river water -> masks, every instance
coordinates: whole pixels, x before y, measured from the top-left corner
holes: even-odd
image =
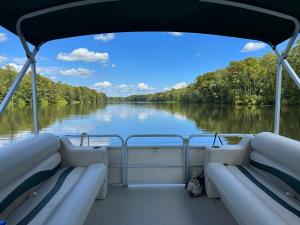
[[[109,104],[103,105],[89,104],[67,105],[56,105],[40,107],[39,114],[39,123],[41,132],[50,132],[58,135],[67,134],[79,134],[83,132],[90,134],[118,134],[125,138],[132,134],[178,134],[184,137],[187,137],[192,134],[213,133],[217,132],[228,133],[257,133],[263,131],[272,131],[274,124],[274,106],[268,106],[243,107],[231,106],[219,106],[188,104],[176,104],[166,103],[162,104],[144,103],[128,104]],[[14,106],[7,109],[5,113],[0,120],[0,146],[6,143],[24,138],[32,135],[33,128],[32,111],[30,106],[22,107],[23,108]],[[281,134],[299,140],[300,138],[300,107],[295,107],[287,106],[282,108],[281,117]]]

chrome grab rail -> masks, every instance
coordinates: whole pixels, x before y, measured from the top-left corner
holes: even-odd
[[[84,137],[87,137],[88,139],[88,147],[89,145],[89,134],[84,132],[80,134],[80,145],[82,148],[83,144]]]
[[[125,185],[128,185],[128,141],[133,138],[171,138],[177,138],[181,139],[183,143],[182,146],[183,155],[182,156],[182,164],[185,171],[185,161],[186,163],[185,154],[186,156],[185,149],[186,151],[185,144],[185,138],[180,135],[174,134],[135,134],[127,137],[125,141],[125,160],[126,164],[125,181]]]
[[[81,135],[64,135],[70,137],[81,137],[81,145],[82,147],[84,137],[88,137],[88,147],[89,145],[89,137],[100,137],[117,138],[121,141],[122,155],[122,185],[128,185],[128,143],[130,139],[135,138],[178,138],[182,140],[182,149],[183,153],[182,158],[183,161],[182,164],[184,168],[184,181],[188,183],[189,173],[189,150],[191,146],[190,143],[193,138],[209,137],[213,137],[217,134],[213,133],[209,134],[193,134],[185,138],[183,136],[176,134],[136,134],[128,136],[125,140],[119,135],[115,134],[108,134],[90,135],[86,133],[82,133]],[[225,137],[223,138],[238,137],[242,138],[248,135],[254,135],[252,134],[230,133],[218,133],[216,137]],[[175,167],[170,165],[156,165],[157,166],[166,166]],[[151,149],[155,146],[150,146]],[[148,165],[152,167],[155,165]]]
[[[104,134],[94,135],[90,135],[86,133],[85,133],[88,137],[88,141],[90,137],[104,137],[113,138],[117,138],[121,141],[122,155],[122,185],[125,185],[125,175],[126,167],[125,167],[127,163],[123,160],[125,160],[125,144],[124,140],[120,135],[114,134]],[[82,137],[82,135],[64,135],[67,137]]]

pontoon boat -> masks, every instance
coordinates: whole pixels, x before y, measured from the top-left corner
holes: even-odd
[[[0,25],[18,36],[24,48],[27,60],[6,95],[0,106],[0,110],[2,114],[26,72],[31,66],[34,128],[36,136],[3,147],[0,151],[0,224],[63,225],[123,225],[189,225],[208,224],[281,225],[300,225],[300,142],[279,135],[282,69],[285,69],[300,89],[300,80],[286,58],[299,32],[300,2],[296,0],[275,1],[249,0],[86,0],[79,1],[69,0],[51,0],[35,1],[1,0],[0,5]],[[61,136],[57,137],[53,134],[39,134],[37,89],[36,88],[36,56],[42,45],[50,41],[82,35],[116,32],[132,32],[135,31],[171,31],[201,33],[259,40],[270,45],[278,57],[277,70],[275,121],[274,133],[265,132],[257,134],[218,134],[214,137],[240,137],[241,141],[234,145],[191,145],[191,139],[214,135],[210,134],[201,135],[195,133],[186,138],[176,134],[133,134],[125,139],[117,134],[97,135]],[[204,174],[205,194],[193,199],[185,192],[185,185],[195,174],[199,175]],[[153,142],[151,146],[131,146],[129,142],[132,139],[157,138],[177,138],[181,143],[175,146],[160,146]],[[92,146],[92,139],[103,138],[119,138],[120,146]],[[284,52],[279,52],[275,46],[289,39]]]

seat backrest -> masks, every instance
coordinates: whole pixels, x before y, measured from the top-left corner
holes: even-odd
[[[41,134],[41,135],[17,142],[0,149],[0,189],[4,186],[8,184],[32,169],[38,164],[59,150],[61,144],[58,138],[51,134]]]
[[[51,134],[42,134],[42,135],[27,139],[5,147],[0,150],[0,218],[6,218],[33,192],[46,180],[50,178],[59,168],[61,161],[61,156],[58,151],[60,147],[60,142],[58,138]]]
[[[250,154],[250,164],[254,167],[263,171],[279,179],[285,183],[299,194],[300,194],[300,142],[295,140],[271,133],[267,132],[263,132],[258,134],[254,136],[251,145],[252,150]]]

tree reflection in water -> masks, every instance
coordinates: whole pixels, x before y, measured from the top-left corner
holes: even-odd
[[[195,124],[197,129],[189,130],[190,134],[201,131],[231,133],[255,133],[263,131],[272,131],[274,124],[274,106],[261,106],[249,107],[210,105],[184,104],[176,104],[166,103],[162,104],[142,103],[137,104],[110,104],[106,105],[92,104],[64,105],[53,105],[40,107],[39,114],[39,124],[42,129],[46,129],[57,124],[53,129],[59,129],[59,124],[65,123],[65,121],[69,121],[69,126],[72,126],[72,120],[76,118],[76,120],[84,119],[84,123],[94,123],[96,117],[101,118],[107,129],[112,126],[116,127],[117,120],[116,115],[120,119],[129,121],[123,129],[129,134],[133,133],[130,121],[134,124],[143,122],[143,126],[138,127],[134,132],[144,133],[148,130],[146,121],[152,121],[152,128],[157,118],[162,117],[167,114],[173,118],[173,124],[181,120],[185,123],[191,123]],[[33,128],[32,112],[31,107],[24,107],[10,106],[5,113],[0,119],[0,137],[4,137],[12,139],[16,138],[21,132],[32,132]],[[300,140],[300,107],[286,106],[282,108],[281,117],[281,134],[296,139]],[[164,124],[159,124],[155,127],[158,133],[167,133],[164,129]],[[180,134],[180,129],[176,133]],[[113,108],[115,110],[107,110]]]

